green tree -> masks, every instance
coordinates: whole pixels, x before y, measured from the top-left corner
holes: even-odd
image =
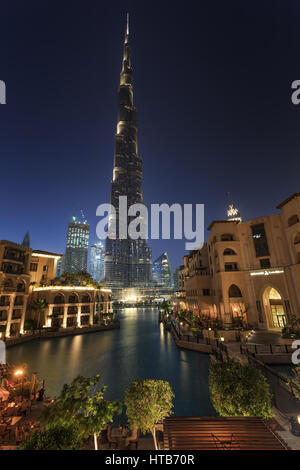
[[[39,328],[41,327],[40,322],[41,324],[41,315],[44,314],[44,313],[48,307],[48,303],[45,298],[41,297],[40,297],[35,300],[34,300],[30,306],[30,308],[36,312],[37,312],[37,321],[36,319],[37,328]]]
[[[78,427],[73,424],[66,426],[54,426],[46,430],[42,431],[36,431],[18,448],[21,450],[78,450],[82,449],[82,440],[78,431]]]
[[[215,363],[210,366],[209,379],[209,385],[212,402],[217,412],[222,416],[259,416],[265,418],[271,417],[271,394],[266,380],[260,371],[254,367],[248,365],[244,366],[237,362],[230,360],[225,363]]]
[[[160,307],[164,312],[166,314],[172,311],[172,307],[170,301],[163,301],[160,305]]]
[[[165,381],[148,379],[149,380],[134,381],[127,389],[125,393],[125,398],[124,402],[126,407],[126,413],[128,418],[131,423],[135,423],[141,430],[142,433],[151,432],[156,450],[157,449],[156,432],[156,426],[158,423],[162,423],[163,419],[171,415],[173,405],[172,400],[174,396],[172,389],[169,383]]]
[[[61,277],[55,280],[56,283],[61,284],[72,286],[89,286],[98,287],[98,284],[97,284],[89,273],[85,271],[79,271],[76,273],[72,273],[65,271],[61,276]]]
[[[294,376],[293,379],[289,379],[288,384],[289,382],[290,387],[297,398],[300,399],[300,366],[297,366],[293,371]]]
[[[48,430],[54,426],[65,426],[71,423],[75,424],[78,428],[81,438],[87,438],[91,435],[94,435],[95,448],[97,451],[97,436],[107,427],[108,423],[112,422],[115,414],[122,412],[122,406],[120,402],[116,401],[110,402],[104,399],[104,393],[107,388],[105,386],[97,390],[98,385],[100,381],[100,375],[91,378],[80,376],[76,377],[71,384],[65,384],[61,393],[48,408],[46,408],[40,417],[40,421]]]

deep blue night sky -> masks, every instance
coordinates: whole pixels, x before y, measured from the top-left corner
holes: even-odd
[[[30,231],[32,248],[64,252],[68,219],[82,208],[91,226],[91,242],[96,241],[96,206],[109,201],[110,181],[112,176],[114,135],[116,128],[117,96],[126,14],[130,12],[132,56],[135,82],[134,100],[138,110],[139,128],[139,152],[143,159],[144,171],[144,199],[146,203],[204,203],[206,227],[214,219],[224,219],[229,190],[245,219],[276,212],[275,206],[292,193],[299,190],[300,107],[291,104],[291,82],[300,78],[299,44],[300,40],[300,6],[298,1],[255,0],[247,1],[234,0],[209,2],[195,1],[176,2],[114,1],[1,0],[0,55],[0,79],[7,83],[7,105],[0,107],[1,183],[0,187],[1,223],[0,237],[21,243],[26,230]],[[173,269],[183,261],[184,241],[152,241],[154,259],[165,249],[169,252]]]

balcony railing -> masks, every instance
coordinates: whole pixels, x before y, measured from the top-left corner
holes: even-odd
[[[11,260],[19,262],[25,262],[25,256],[23,255],[18,255],[20,254],[6,252],[4,255],[3,259]]]

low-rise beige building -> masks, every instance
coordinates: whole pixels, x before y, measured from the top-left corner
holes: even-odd
[[[45,327],[69,328],[93,325],[94,321],[94,316],[98,315],[99,319],[106,314],[113,312],[111,294],[111,290],[106,288],[97,289],[93,287],[81,286],[47,286],[45,287],[32,287],[28,312],[28,317],[37,320],[37,315],[39,315],[39,326]],[[39,299],[44,299],[47,305],[46,309],[42,312],[42,317],[35,309],[29,308]]]
[[[112,303],[112,293],[110,289],[85,286],[58,286],[52,284],[56,274],[56,265],[61,255],[39,250],[34,251],[30,248],[3,239],[0,244],[0,337],[6,338],[23,334],[26,320],[35,320],[39,327],[54,327],[63,328],[93,325],[95,314],[100,318],[106,314],[113,312]],[[40,298],[44,299],[47,307],[42,312],[37,309],[36,300]]]
[[[56,274],[57,263],[60,258],[62,258],[62,255],[45,251],[39,250],[34,250],[31,255],[30,266],[30,274],[31,282],[47,285],[55,278]]]
[[[210,233],[206,243],[201,250],[195,251],[184,257],[185,269],[184,289],[186,294],[185,307],[199,314],[221,319],[229,324],[234,316],[244,316],[253,327],[264,329],[281,329],[286,323],[288,318],[295,314],[300,319],[300,194],[296,193],[277,206],[281,211],[277,214],[259,217],[242,223],[235,221],[213,221],[209,227]]]
[[[31,255],[31,249],[22,245],[5,240],[1,240],[0,243],[0,333],[1,337],[5,337],[13,336],[20,333],[23,333],[24,327],[25,316],[29,294],[30,276],[29,272]]]

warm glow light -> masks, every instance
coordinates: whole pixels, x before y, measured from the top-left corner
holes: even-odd
[[[297,418],[298,424],[300,424],[300,415],[298,415]]]
[[[20,369],[19,369],[15,371],[14,374],[16,376],[22,376],[24,373],[24,371]]]
[[[134,303],[137,302],[137,297],[135,296],[129,296],[125,298],[124,301],[126,302],[130,302]]]
[[[36,291],[59,290],[59,291],[63,290],[67,291],[82,290],[98,290],[93,287],[83,286],[49,286],[45,287],[33,287],[33,290]]]
[[[271,270],[259,271],[255,271],[250,273],[251,276],[264,275],[266,276],[275,274],[279,274],[284,273],[284,270],[282,269],[278,269],[276,270]]]
[[[224,341],[224,337],[222,337],[219,339],[223,342]]]
[[[32,256],[42,258],[49,258],[58,260],[62,258],[62,255],[52,255],[37,253],[33,252],[32,255]]]

